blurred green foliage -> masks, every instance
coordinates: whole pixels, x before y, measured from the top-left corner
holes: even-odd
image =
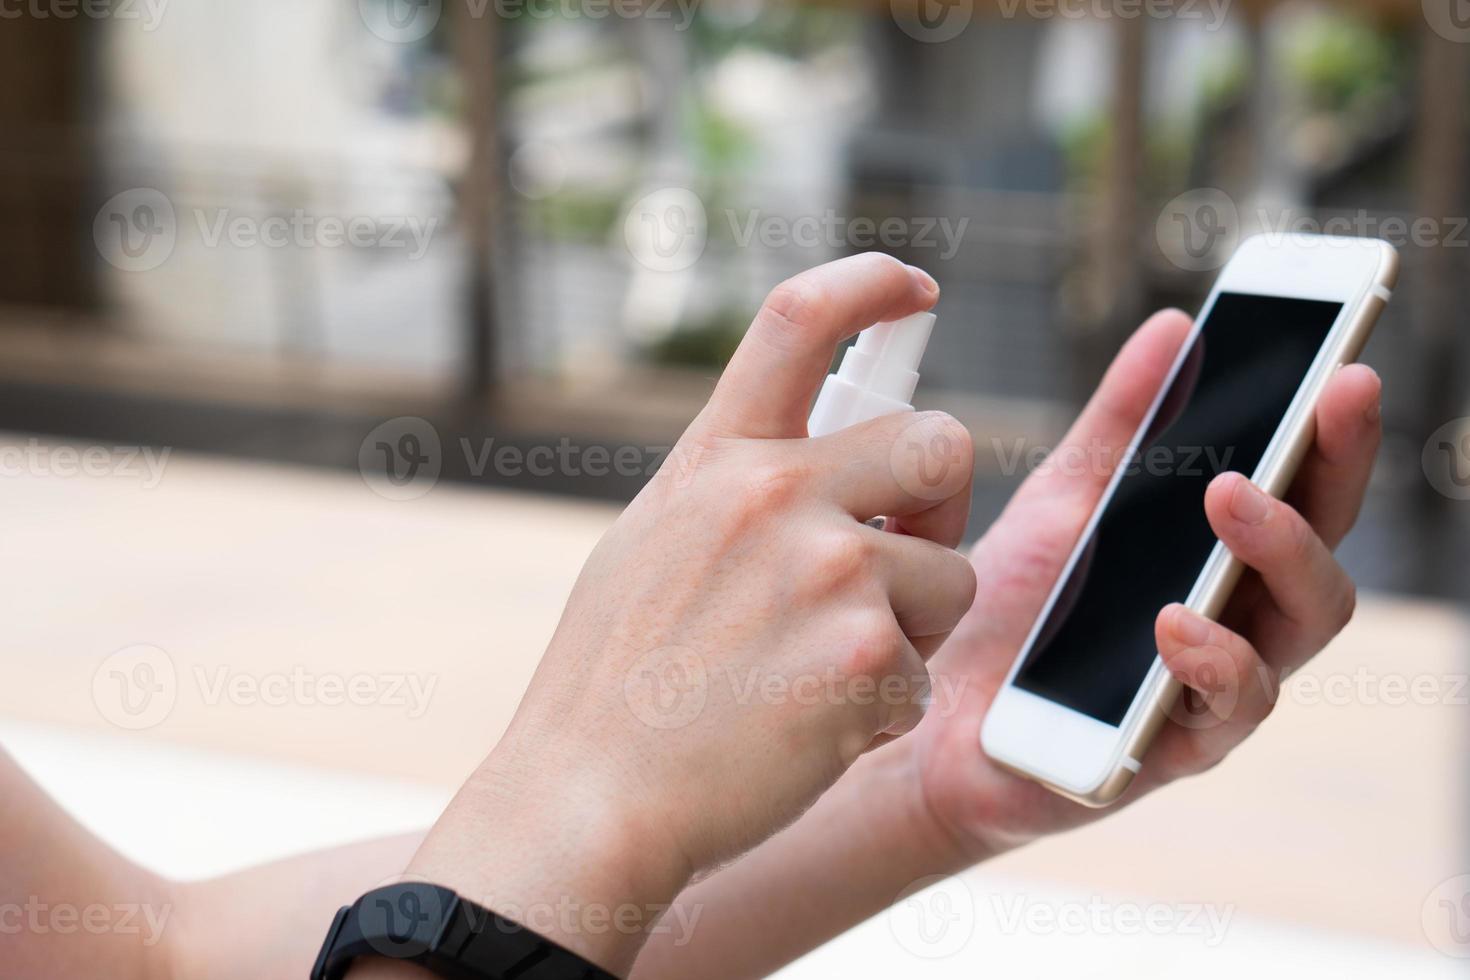
[[[1367,102],[1375,103],[1401,81],[1403,60],[1391,35],[1381,32],[1356,15],[1342,12],[1323,12],[1307,19],[1285,38],[1285,57],[1290,79],[1299,86],[1312,109],[1349,112]]]

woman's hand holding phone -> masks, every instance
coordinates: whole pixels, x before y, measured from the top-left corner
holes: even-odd
[[[1200,721],[1166,724],[1121,803],[1129,802],[1168,782],[1215,766],[1270,713],[1281,677],[1305,663],[1345,626],[1353,611],[1354,585],[1330,552],[1355,523],[1381,439],[1379,378],[1369,366],[1351,364],[1335,372],[1317,406],[1315,439],[1285,502],[1268,497],[1237,472],[1221,474],[1210,485],[1203,505],[1215,534],[1248,568],[1217,624],[1174,604],[1161,611],[1156,624],[1157,649],[1170,670],[1192,692],[1190,709]],[[929,666],[938,683],[954,689],[966,680],[957,710],[928,720],[912,739],[891,750],[910,753],[933,817],[967,853],[955,857],[963,865],[1040,836],[1093,820],[1100,816],[994,764],[975,744],[975,732],[1105,488],[1110,474],[1042,468],[1023,483],[1004,512],[971,551],[979,582],[976,604]],[[1058,451],[1098,448],[1121,455],[1152,402],[1190,327],[1189,317],[1176,310],[1154,315],[1123,348]]]

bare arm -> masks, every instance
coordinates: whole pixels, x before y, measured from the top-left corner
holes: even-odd
[[[19,977],[109,975],[128,980],[167,976],[174,899],[167,883],[126,860],[100,842],[56,805],[7,753],[0,753],[0,854],[4,854],[0,887],[0,960]]]
[[[335,913],[367,891],[400,874],[423,839],[422,832],[366,841],[296,856],[220,878],[172,886],[178,902],[178,927],[174,949],[175,977],[207,977],[228,980],[269,977],[307,978]]]
[[[108,976],[124,980],[165,980],[172,977],[306,977],[336,909],[405,867],[423,834],[402,835],[299,856],[212,880],[187,884],[170,882],[123,858],[73,819],[33,781],[7,753],[0,755],[0,954],[0,961],[18,977]]]

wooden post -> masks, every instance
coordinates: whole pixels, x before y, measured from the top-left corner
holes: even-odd
[[[93,243],[92,221],[102,201],[95,198],[97,153],[88,128],[97,95],[89,90],[99,25],[86,17],[76,21],[22,15],[0,19],[0,218],[6,233],[0,241],[0,302],[88,312],[95,311],[100,301],[96,274],[99,257]]]
[[[458,192],[458,208],[467,250],[465,336],[467,360],[463,381],[465,398],[470,405],[482,408],[496,381],[496,285],[494,266],[502,166],[498,121],[497,65],[502,26],[493,6],[478,9],[472,4],[453,3],[449,5],[453,49],[465,93],[464,120],[472,148]]]
[[[1143,306],[1145,285],[1139,245],[1141,200],[1140,195],[1144,166],[1143,90],[1146,29],[1145,18],[1117,18],[1112,21],[1115,45],[1108,148],[1103,171],[1093,193],[1097,204],[1090,211],[1088,278],[1083,293],[1087,297],[1081,341],[1082,369],[1073,380],[1079,395],[1086,396],[1128,333],[1136,327]]]
[[[1421,31],[1414,168],[1415,212],[1450,229],[1452,217],[1464,214],[1466,202],[1467,133],[1463,94],[1470,82],[1466,44],[1448,40],[1427,27]],[[1421,359],[1417,366],[1420,379],[1413,431],[1416,440],[1423,440],[1446,421],[1467,414],[1464,361],[1468,347],[1462,340],[1465,321],[1465,256],[1462,250],[1439,244],[1414,250],[1418,260],[1405,270],[1417,297],[1412,325]],[[1465,528],[1452,526],[1465,504],[1450,501],[1421,479],[1413,503],[1420,543],[1419,587],[1428,593],[1441,593],[1454,575],[1462,575],[1459,558],[1450,554]]]

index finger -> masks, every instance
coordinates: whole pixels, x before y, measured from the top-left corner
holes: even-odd
[[[1122,461],[1122,456],[1154,402],[1194,324],[1183,312],[1168,308],[1151,316],[1127,341],[1112,362],[1087,405],[1050,457],[1060,465],[1048,466],[1025,481],[1016,496],[1020,498],[1069,496],[1079,498],[1091,509],[1112,478],[1114,464]],[[1085,461],[1081,468],[1074,464],[1077,460]]]
[[[1382,436],[1380,400],[1382,385],[1375,371],[1363,364],[1349,364],[1337,372],[1323,392],[1315,410],[1316,432],[1312,447],[1286,497],[1316,530],[1329,548],[1335,547],[1355,523],[1372,471]]]
[[[882,253],[867,253],[844,258],[809,270],[779,285],[767,298],[726,369],[701,419],[718,433],[758,438],[786,438],[806,436],[805,420],[818,387],[827,373],[838,343],[870,325],[930,309],[938,299],[938,287],[927,274]]]

